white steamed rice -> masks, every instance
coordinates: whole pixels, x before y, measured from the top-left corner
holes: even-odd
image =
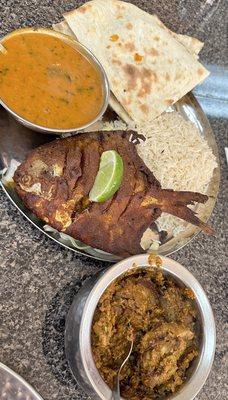
[[[214,169],[217,166],[216,159],[206,140],[202,137],[196,125],[189,121],[186,121],[179,113],[174,111],[174,112],[165,113],[158,118],[148,127],[143,125],[138,128],[138,133],[142,134],[146,137],[146,141],[139,144],[137,148],[139,154],[146,164],[152,171],[161,184],[162,188],[198,192],[205,194],[213,174]],[[164,213],[156,222],[159,228],[170,231],[175,235],[182,231],[185,225],[183,221],[176,217]]]

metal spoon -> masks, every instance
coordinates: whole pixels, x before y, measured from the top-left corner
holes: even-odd
[[[112,393],[112,399],[110,400],[120,400],[120,374],[122,369],[128,360],[132,352],[134,341],[133,337],[132,337],[130,342],[129,340],[129,349],[126,357],[122,363],[119,369],[116,379],[116,383]]]

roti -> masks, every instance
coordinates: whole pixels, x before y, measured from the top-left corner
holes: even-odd
[[[154,18],[158,20],[161,25],[165,30],[169,31],[171,35],[188,49],[188,51],[195,55],[198,59],[198,54],[202,49],[204,45],[205,44],[196,38],[190,36],[179,34],[176,33],[168,29],[157,17],[157,16],[153,15]],[[73,36],[76,37],[66,21],[67,20],[63,20],[58,23],[54,24],[53,25],[53,29],[69,36]]]
[[[196,38],[185,35],[178,34],[169,30],[163,25],[164,29],[170,32],[170,34],[187,48],[187,50],[198,58],[198,55],[204,44]],[[132,125],[133,121],[117,99],[112,92],[110,94],[109,105],[117,114],[123,121],[129,125]],[[69,26],[65,19],[62,21],[53,25],[53,29],[69,36],[71,36],[77,39],[75,35]],[[154,18],[158,18],[155,15]],[[161,21],[160,22],[162,25]]]
[[[110,84],[111,89],[116,99],[133,121],[137,123],[148,122],[155,118],[190,91],[210,74],[198,61],[196,54],[202,46],[201,42],[185,36],[176,35],[168,29],[164,25],[158,18],[145,12],[134,5],[116,0],[92,0],[81,7],[63,16],[79,41],[89,48],[97,57],[106,71]]]

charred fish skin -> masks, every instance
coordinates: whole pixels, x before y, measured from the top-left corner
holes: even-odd
[[[163,211],[170,213],[198,226],[209,234],[213,233],[212,229],[198,219],[194,212],[186,206],[196,201],[203,203],[207,200],[207,196],[198,193],[184,192],[175,192],[171,190],[163,190],[160,184],[138,155],[135,145],[128,140],[133,131],[113,131],[109,132],[84,133],[72,137],[56,140],[48,144],[43,145],[32,151],[16,171],[14,177],[17,192],[23,202],[34,214],[57,230],[62,231],[91,246],[122,257],[138,254],[144,252],[139,243],[145,230],[160,216]],[[90,203],[88,196],[93,185],[99,168],[100,157],[103,152],[109,150],[116,150],[122,158],[124,166],[124,172],[121,186],[112,198],[102,203]]]

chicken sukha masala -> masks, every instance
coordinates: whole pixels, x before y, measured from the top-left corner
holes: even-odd
[[[129,339],[133,336],[134,343],[132,353],[128,361],[121,371],[120,380],[121,394],[123,398],[131,400],[160,400],[177,391],[186,379],[189,367],[198,354],[199,341],[197,323],[197,310],[195,306],[193,293],[187,287],[181,287],[170,277],[163,275],[161,268],[150,267],[145,269],[136,268],[121,276],[108,287],[100,299],[93,318],[92,335],[92,349],[95,363],[100,374],[109,387],[113,388],[119,368],[129,348]]]
[[[186,206],[196,203],[205,203],[209,197],[203,194],[184,191],[180,192],[162,189],[160,184],[138,155],[134,144],[129,141],[132,131],[113,131],[109,132],[86,133],[63,139],[59,139],[39,147],[30,153],[25,161],[19,166],[14,175],[15,187],[18,194],[27,208],[52,227],[67,234],[80,241],[95,248],[123,257],[141,253],[143,251],[140,245],[141,238],[146,229],[164,212],[177,216],[199,227],[208,234],[212,234],[213,230],[206,224],[198,219],[194,212]],[[112,198],[102,203],[97,203],[89,201],[89,193],[93,185],[98,172],[101,154],[108,150],[115,150],[122,157],[124,168],[121,186]]]

